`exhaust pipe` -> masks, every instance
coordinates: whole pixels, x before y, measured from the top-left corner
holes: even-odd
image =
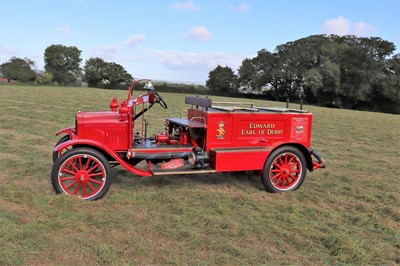
[[[180,158],[187,159],[190,153],[188,152],[173,152],[153,153],[148,153],[138,152],[128,151],[127,156],[128,159],[134,158],[136,159],[155,160],[160,159],[164,160]]]

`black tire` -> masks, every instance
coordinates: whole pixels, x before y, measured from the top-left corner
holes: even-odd
[[[271,193],[292,191],[298,189],[302,184],[306,176],[306,160],[302,152],[294,146],[282,146],[273,151],[268,157],[263,169],[262,182],[266,190]]]
[[[64,193],[69,195],[73,195],[86,200],[97,200],[103,197],[108,191],[110,187],[112,178],[112,172],[110,164],[103,154],[91,148],[81,147],[67,151],[57,159],[53,166],[51,174],[51,179],[53,187],[56,193]]]
[[[61,138],[60,138],[54,147],[58,146],[60,144],[69,140],[70,140],[70,135],[65,135]],[[57,152],[53,151],[52,157],[53,159],[53,163],[57,160],[59,156],[67,151],[65,150],[60,151],[62,152]]]

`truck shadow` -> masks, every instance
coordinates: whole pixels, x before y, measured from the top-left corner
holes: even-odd
[[[250,188],[263,191],[264,189],[259,176],[258,178],[254,173],[250,171],[221,173],[201,174],[177,175],[154,176],[146,177],[137,176],[120,167],[113,168],[114,177],[113,180],[113,185],[124,187],[136,188],[145,187],[155,187],[160,188],[169,187],[180,187],[202,185],[237,187],[239,190],[243,190],[250,187]]]

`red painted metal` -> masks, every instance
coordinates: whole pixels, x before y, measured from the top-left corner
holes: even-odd
[[[188,133],[186,131],[182,131],[181,133],[180,131],[180,139],[179,141],[181,145],[187,145],[188,143]]]
[[[244,147],[240,148],[221,148],[211,149],[210,154],[210,165],[218,172],[240,171],[251,170],[261,170],[263,167],[270,151],[263,147]]]
[[[104,152],[106,154],[112,157],[113,161],[114,160],[127,170],[136,175],[143,176],[150,176],[153,174],[150,171],[141,169],[130,164],[124,160],[120,157],[117,151],[112,150],[108,147],[99,142],[87,139],[81,139],[77,136],[71,135],[75,138],[74,139],[63,143],[59,145],[54,148],[54,151],[58,152],[70,146],[74,147],[83,147],[81,146],[93,147]]]
[[[120,106],[119,111],[119,113],[122,119],[126,119],[128,114],[129,108],[128,110],[127,102],[125,101],[123,101]]]
[[[184,163],[182,159],[173,159],[168,162],[161,164],[161,168],[164,169],[176,169],[180,167],[184,166]]]
[[[163,134],[165,133],[161,134],[155,136],[155,141],[156,139],[157,144],[164,143],[169,143],[170,139],[170,135],[168,134]]]
[[[114,112],[116,112],[116,111],[118,107],[119,106],[118,101],[116,97],[114,97],[111,102],[110,105],[111,110]]]
[[[317,162],[313,162],[313,170],[312,168],[313,171],[321,168],[325,168],[325,165],[323,163]]]
[[[56,134],[56,136],[63,134],[65,134],[70,135],[75,134],[75,128],[73,127],[67,127],[69,128],[65,128],[61,130],[59,130]]]
[[[217,105],[213,105],[211,98],[188,97],[184,100],[190,106],[186,117],[166,118],[166,132],[148,138],[144,136],[145,121],[144,117],[146,112],[158,103],[164,108],[168,107],[151,84],[145,87],[149,90],[146,94],[132,98],[133,88],[141,82],[149,80],[138,80],[129,87],[128,96],[119,103],[115,97],[110,102],[110,111],[92,112],[76,112],[75,126],[58,131],[56,135],[65,134],[69,135],[69,140],[61,143],[53,149],[60,154],[59,160],[62,160],[61,153],[75,147],[89,147],[99,151],[111,162],[118,164],[136,175],[144,176],[159,175],[164,171],[169,174],[173,171],[178,173],[215,172],[244,171],[249,169],[261,176],[268,157],[274,150],[285,145],[294,147],[303,153],[307,168],[311,171],[325,167],[325,163],[321,155],[311,149],[312,115],[308,111],[250,106]],[[65,193],[77,195],[80,190],[83,197],[92,197],[96,190],[85,167],[81,167],[79,163],[83,157],[75,156],[67,160],[60,169],[60,174],[70,175],[66,177],[60,175],[60,183]],[[276,158],[269,171],[270,181],[280,191],[290,190],[297,184],[302,165],[295,154],[287,153]],[[137,119],[141,125],[141,134],[134,133]],[[312,156],[316,157],[318,161],[313,161]],[[98,165],[99,169],[105,168]],[[141,165],[141,161],[147,162]]]
[[[134,87],[141,82],[146,81],[148,80],[145,79],[142,79],[138,80],[131,84],[131,85],[128,90],[127,102],[129,102],[132,94],[133,90]]]
[[[210,111],[192,112],[189,113],[189,118],[196,117],[203,117],[207,122],[207,152],[212,148],[225,148],[253,146],[260,146],[272,148],[288,142],[297,143],[306,147],[310,147],[312,117],[312,113],[304,113],[298,114],[290,113],[256,112],[258,113],[238,112],[227,112],[215,110],[208,110]],[[293,121],[301,121],[301,126],[299,126],[299,122],[293,123]]]

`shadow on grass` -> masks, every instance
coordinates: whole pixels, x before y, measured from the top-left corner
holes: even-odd
[[[249,171],[222,173],[195,174],[183,175],[175,175],[155,176],[145,177],[137,176],[120,167],[117,167],[113,169],[114,174],[113,185],[117,185],[123,187],[132,187],[136,188],[141,187],[155,187],[159,188],[170,187],[182,187],[203,185],[222,186],[236,187],[241,189],[250,188],[258,190],[265,190],[259,178],[253,172]]]

